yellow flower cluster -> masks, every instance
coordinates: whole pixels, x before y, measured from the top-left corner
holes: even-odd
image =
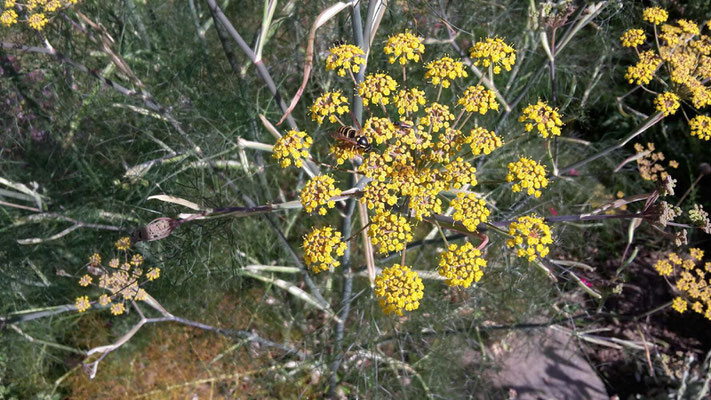
[[[46,17],[43,13],[38,13],[36,14],[32,14],[28,19],[28,24],[34,29],[39,31],[42,30],[47,23],[48,21]]]
[[[664,92],[656,97],[654,101],[657,111],[662,112],[664,116],[672,115],[676,112],[680,105],[679,98],[677,95],[671,92]]]
[[[356,46],[348,44],[343,44],[330,49],[326,61],[326,70],[336,70],[339,76],[344,77],[347,71],[354,73],[358,73],[362,65],[365,65],[365,54],[363,50]]]
[[[620,39],[624,47],[636,47],[644,43],[646,39],[646,35],[642,29],[629,29],[623,33]]]
[[[533,215],[519,217],[516,221],[512,222],[509,227],[509,233],[513,238],[507,240],[507,247],[512,248],[517,247],[517,256],[533,261],[538,257],[544,258],[549,252],[548,245],[553,243],[550,227],[545,223],[544,218]]]
[[[392,64],[399,60],[400,65],[404,65],[409,61],[419,62],[425,50],[425,47],[423,43],[423,38],[416,36],[409,32],[405,32],[389,37],[383,50],[385,54],[389,56],[389,63]]]
[[[474,155],[478,155],[482,154],[488,155],[493,151],[503,145],[503,140],[492,131],[489,131],[482,127],[476,127],[470,131],[469,136],[465,138],[465,143],[469,144]]]
[[[343,255],[348,245],[341,240],[341,232],[334,231],[332,227],[328,226],[323,228],[315,228],[303,238],[304,258],[305,262],[312,272],[316,274],[340,266],[340,262],[334,256],[334,254],[339,257]]]
[[[140,285],[140,281],[145,275],[146,281],[152,281],[159,277],[160,268],[150,268],[148,274],[144,274],[142,266],[144,262],[143,255],[136,253],[130,254],[131,238],[123,237],[114,243],[117,250],[124,253],[124,260],[122,264],[118,257],[111,258],[107,266],[102,265],[100,254],[96,253],[89,257],[89,274],[85,274],[79,279],[78,284],[83,287],[87,287],[93,284],[95,278],[90,275],[98,276],[97,286],[107,292],[99,296],[98,302],[101,306],[105,306],[112,302],[112,299],[118,298],[122,299],[112,306],[112,314],[119,315],[125,311],[124,301],[142,301],[148,299],[148,294]],[[88,310],[91,306],[88,296],[79,296],[74,302],[79,313]]]
[[[380,211],[384,210],[386,206],[394,206],[397,202],[398,198],[395,193],[397,189],[393,183],[387,182],[382,182],[377,180],[373,180],[367,184],[363,190],[363,194],[361,200],[370,210],[374,209]]]
[[[643,20],[650,22],[655,25],[658,25],[667,21],[668,17],[667,11],[658,7],[650,7],[643,10]]]
[[[412,241],[411,227],[406,218],[392,213],[389,211],[383,211],[376,214],[373,218],[369,227],[368,232],[372,239],[373,245],[377,246],[380,254],[386,254],[390,252],[400,251],[404,249],[407,242]]]
[[[432,136],[428,131],[424,130],[422,125],[415,126],[409,121],[403,121],[404,125],[401,124],[395,147],[398,148],[408,148],[412,151],[424,151],[432,146]]]
[[[335,124],[338,120],[337,116],[349,112],[349,107],[348,102],[345,96],[343,96],[340,90],[338,91],[324,93],[322,96],[318,97],[310,108],[312,120],[316,120],[319,124],[323,123],[324,117],[329,117],[329,121]]]
[[[456,198],[450,202],[450,206],[454,209],[454,213],[452,217],[454,221],[460,221],[468,230],[473,232],[476,231],[479,224],[487,222],[490,212],[486,206],[485,200],[479,198],[473,193],[458,193]]]
[[[674,285],[681,294],[674,299],[671,307],[678,312],[683,313],[689,309],[699,314],[704,314],[704,317],[711,320],[711,279],[708,275],[711,271],[711,262],[701,263],[704,255],[703,250],[696,248],[690,248],[688,257],[684,258],[675,253],[669,253],[666,258],[658,260],[654,267],[658,274],[668,279],[671,278],[675,279]]]
[[[362,83],[361,82],[358,88],[358,95],[362,98],[364,106],[368,106],[370,103],[386,105],[389,104],[389,96],[397,89],[397,82],[387,74],[384,73],[368,74]]]
[[[434,148],[428,155],[429,159],[436,163],[449,163],[452,156],[460,151],[463,143],[464,143],[464,138],[462,138],[461,131],[457,129],[447,128],[444,133],[440,133],[439,140],[435,143]]]
[[[487,68],[492,64],[494,74],[500,74],[502,65],[509,72],[516,61],[516,56],[515,49],[511,46],[507,44],[500,38],[487,38],[483,41],[476,42],[470,50],[470,54],[471,58],[476,60],[474,64],[477,66],[482,65]]]
[[[520,115],[519,122],[525,122],[525,130],[530,133],[535,127],[541,136],[545,138],[549,136],[560,136],[561,132],[560,128],[563,124],[558,109],[554,109],[547,104],[548,103],[539,99],[537,103],[528,105],[523,111],[523,115]]]
[[[80,286],[85,287],[89,286],[92,282],[93,278],[90,275],[86,274],[80,278],[79,283]]]
[[[468,288],[474,282],[479,282],[483,274],[482,269],[486,267],[487,263],[481,256],[481,252],[470,243],[468,242],[461,246],[454,244],[450,244],[447,251],[443,252],[439,263],[438,274],[446,278],[445,282],[449,287],[458,286]]]
[[[88,310],[91,306],[88,296],[81,296],[76,298],[75,302],[75,306],[78,312],[84,312]]]
[[[8,10],[4,10],[4,11],[0,16],[0,24],[1,24],[6,27],[9,27],[14,24],[18,22],[18,16],[15,10],[9,9]],[[76,308],[79,308],[78,304]]]
[[[115,246],[118,250],[122,251],[126,251],[130,248],[131,244],[131,240],[130,237],[122,237],[117,241],[115,242]],[[99,257],[99,261],[100,263],[100,259]]]
[[[336,165],[340,165],[344,163],[348,160],[352,160],[356,157],[362,157],[364,153],[364,150],[356,146],[351,145],[339,141],[332,145],[329,149],[329,153],[333,156],[336,161]]]
[[[665,180],[669,174],[667,173],[665,167],[660,163],[666,159],[662,152],[655,152],[655,147],[654,143],[648,142],[646,149],[641,143],[635,143],[634,147],[637,154],[636,159],[637,164],[640,175],[643,179],[655,182],[659,181],[660,182]],[[668,162],[668,166],[672,168],[677,168],[678,164],[676,161],[672,160]]]
[[[363,135],[370,138],[374,139],[377,144],[381,144],[393,138],[396,129],[393,123],[387,118],[372,117],[367,120],[363,126]]]
[[[465,161],[460,157],[459,157],[446,165],[444,171],[441,172],[438,177],[447,184],[449,188],[459,189],[468,184],[475,187],[477,184],[476,174],[477,170],[469,162]]]
[[[416,88],[412,88],[408,90],[401,90],[395,95],[393,100],[395,105],[397,108],[400,115],[413,113],[418,111],[419,107],[426,104],[425,92]]]
[[[705,35],[700,35],[700,27],[692,21],[680,19],[673,24],[664,24],[668,16],[664,10],[655,7],[644,11],[644,19],[655,24],[661,24],[661,34],[655,37],[655,41],[658,45],[658,54],[653,50],[644,51],[640,55],[640,61],[634,66],[628,67],[625,77],[629,82],[644,85],[649,83],[661,63],[667,64],[664,70],[669,71],[669,79],[675,84],[668,84],[664,86],[675,88],[675,92],[681,97],[690,98],[692,104],[699,109],[711,104],[711,89],[708,85],[711,75],[711,38]],[[679,106],[679,97],[673,93],[665,93],[655,100],[657,110],[663,112],[665,116],[673,114]],[[629,40],[636,43],[640,36],[630,33]],[[656,27],[654,34],[658,35]]]
[[[416,310],[419,306],[419,302],[423,297],[424,286],[421,279],[417,273],[406,266],[396,264],[391,267],[386,268],[376,277],[375,284],[375,293],[379,301],[381,308],[386,315],[395,314],[399,316],[403,316],[403,311],[409,311]]]
[[[662,62],[662,59],[656,55],[655,51],[644,51],[639,56],[640,60],[636,65],[628,67],[624,78],[627,79],[630,84],[636,83],[638,85],[645,85],[649,83],[653,77],[657,69]]]
[[[415,186],[410,192],[410,198],[408,204],[412,217],[416,218],[419,222],[425,217],[428,217],[434,213],[439,214],[442,212],[441,204],[442,204],[441,200],[436,194],[441,190],[438,186],[430,183],[426,186]]]
[[[456,61],[450,57],[446,56],[430,62],[425,66],[427,70],[424,78],[429,80],[431,84],[435,86],[442,85],[442,87],[447,88],[450,86],[450,80],[453,80],[457,78],[466,78],[468,75],[461,61]]]
[[[711,140],[711,117],[703,115],[697,115],[690,120],[689,123],[691,130],[691,135],[699,138],[706,141]]]
[[[433,103],[425,109],[426,115],[420,118],[419,123],[424,126],[429,126],[435,132],[439,132],[440,129],[445,128],[445,129],[450,127],[450,121],[454,120],[454,115],[449,111],[449,107],[446,105],[442,105],[438,103]]]
[[[273,147],[273,158],[280,160],[281,168],[288,168],[292,163],[299,168],[303,165],[303,159],[309,158],[309,153],[308,151],[313,142],[312,138],[304,131],[300,131],[290,130],[289,132],[281,137]]]
[[[525,189],[528,195],[532,195],[538,198],[541,194],[540,189],[547,187],[548,181],[546,174],[545,167],[532,159],[521,157],[519,161],[508,164],[509,173],[506,178],[508,182],[518,181],[512,187],[513,192],[518,192]]]
[[[308,181],[300,193],[300,200],[306,212],[311,213],[317,210],[320,215],[325,215],[327,212],[327,208],[335,208],[335,201],[331,200],[332,198],[340,195],[341,191],[334,186],[335,179],[328,175],[319,175]]]
[[[29,12],[26,22],[33,29],[40,31],[45,27],[48,22],[47,13],[52,13],[57,11],[63,7],[68,7],[77,3],[79,0],[29,0],[20,6],[22,10]],[[0,15],[0,26],[9,27],[18,23],[18,14],[15,8],[17,4],[15,0],[4,0],[4,9]]]
[[[494,92],[485,88],[485,87],[481,85],[469,86],[458,100],[458,105],[462,105],[467,112],[478,112],[482,115],[485,115],[488,110],[498,110],[500,106],[496,100]]]

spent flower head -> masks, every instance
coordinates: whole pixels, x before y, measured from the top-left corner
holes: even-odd
[[[315,228],[305,236],[303,241],[304,255],[304,259],[306,264],[312,272],[316,274],[340,266],[340,262],[335,257],[342,257],[348,245],[342,241],[340,232],[334,231],[332,227],[327,226],[322,228]]]
[[[423,38],[417,36],[407,31],[404,33],[400,33],[389,37],[383,50],[385,54],[389,56],[388,62],[393,65],[397,60],[401,65],[405,65],[408,61],[419,62],[425,50],[425,47],[423,43]]]
[[[299,131],[291,130],[277,140],[277,142],[273,148],[273,152],[272,157],[280,161],[281,168],[286,168],[293,164],[297,167],[301,167],[303,164],[303,160],[309,158],[309,150],[314,140],[304,131]]]
[[[446,278],[445,283],[449,286],[459,286],[467,288],[474,282],[478,282],[483,275],[482,269],[486,267],[487,263],[481,256],[480,250],[476,248],[469,242],[459,246],[456,244],[450,244],[447,250],[442,253],[438,268],[438,274]]]
[[[395,314],[399,316],[403,316],[403,311],[409,311],[416,310],[419,306],[419,302],[423,297],[424,286],[421,279],[417,273],[406,266],[396,264],[383,270],[376,278],[375,283],[375,293],[379,301],[381,307],[386,315]]]

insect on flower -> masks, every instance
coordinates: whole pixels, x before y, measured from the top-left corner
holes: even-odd
[[[357,129],[351,126],[342,126],[337,131],[329,133],[333,138],[341,142],[363,151],[368,152],[372,150],[372,143],[363,133],[362,129]]]

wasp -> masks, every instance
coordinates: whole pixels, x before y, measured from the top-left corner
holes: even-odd
[[[369,152],[373,146],[369,139],[365,136],[363,136],[362,131],[351,126],[342,126],[337,131],[329,133],[331,136],[340,142],[345,143],[365,152]]]

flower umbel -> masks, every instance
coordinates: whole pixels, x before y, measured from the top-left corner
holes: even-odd
[[[332,92],[327,92],[316,99],[310,109],[312,120],[316,120],[318,124],[322,124],[325,117],[328,117],[330,122],[333,123],[337,123],[337,116],[348,112],[349,108],[348,101],[341,91],[336,91]]]
[[[539,99],[537,103],[529,105],[523,110],[523,115],[519,118],[519,122],[525,122],[525,130],[530,133],[535,127],[541,136],[545,138],[549,136],[559,136],[561,132],[560,128],[563,124],[558,109],[554,109],[547,104],[546,102]]]
[[[672,115],[676,112],[680,105],[679,98],[677,95],[671,92],[666,92],[657,96],[654,101],[657,111],[662,112],[664,116]]]
[[[690,120],[689,123],[691,130],[691,136],[695,136],[702,140],[706,141],[711,140],[711,117],[703,115],[697,115]]]
[[[454,244],[450,244],[447,251],[442,254],[439,265],[438,274],[446,278],[445,283],[449,286],[459,286],[467,288],[474,282],[478,282],[483,275],[482,268],[486,267],[487,263],[481,256],[481,252],[469,242],[461,246]]]
[[[620,39],[624,47],[636,47],[644,43],[646,38],[644,31],[641,29],[629,29],[623,33]]]
[[[368,229],[369,236],[371,237],[373,245],[377,246],[380,254],[386,254],[390,252],[400,251],[404,249],[407,242],[412,241],[411,227],[406,218],[388,211],[382,211],[375,214]]]
[[[549,248],[547,245],[553,243],[550,227],[545,223],[543,218],[533,214],[531,215],[519,217],[516,221],[512,222],[509,227],[509,233],[513,238],[507,240],[507,246],[511,248],[516,247],[518,248],[516,253],[518,257],[527,258],[530,262],[539,257],[544,258],[549,252]]]
[[[485,87],[481,85],[476,86],[469,86],[458,100],[458,105],[464,106],[464,109],[468,112],[477,112],[484,116],[488,110],[499,110],[499,105],[496,100],[494,92],[485,88]]]
[[[368,74],[362,83],[361,82],[358,88],[358,93],[362,98],[363,104],[367,107],[370,103],[386,105],[390,102],[389,96],[397,89],[397,82],[390,76],[384,73]]]
[[[509,72],[516,61],[516,53],[514,48],[503,41],[503,39],[497,37],[495,38],[487,38],[482,41],[476,42],[470,50],[471,59],[476,59],[474,65],[478,66],[481,65],[488,68],[492,64],[494,74],[499,74],[504,67]]]
[[[456,61],[450,57],[446,56],[430,62],[425,66],[427,70],[425,74],[425,79],[428,79],[432,85],[436,86],[441,85],[445,88],[450,87],[450,80],[453,80],[457,78],[466,78],[468,75],[461,61]]]
[[[75,302],[75,306],[76,306],[78,312],[84,312],[90,308],[91,306],[88,296],[81,296],[76,298]]]
[[[320,175],[309,180],[301,191],[300,198],[302,204],[307,213],[311,213],[317,209],[320,215],[326,215],[327,208],[335,208],[335,201],[330,199],[341,194],[341,191],[334,186],[335,181],[330,175]]]
[[[309,150],[314,140],[304,131],[300,131],[290,130],[289,132],[281,137],[274,146],[272,157],[280,161],[281,168],[288,168],[292,163],[297,167],[301,167],[303,164],[303,160],[309,157]]]
[[[417,273],[406,266],[396,264],[391,267],[386,268],[376,277],[375,284],[375,293],[378,298],[379,303],[385,314],[395,314],[399,316],[403,316],[403,311],[409,311],[416,310],[419,306],[419,302],[423,297],[424,286],[421,279]]]
[[[346,75],[346,71],[350,71],[353,73],[359,73],[361,66],[365,64],[365,54],[363,50],[356,46],[348,44],[338,46],[334,47],[329,50],[329,54],[326,60],[326,70],[336,70],[339,76],[343,77]]]
[[[465,138],[465,143],[469,144],[474,155],[478,155],[482,154],[488,155],[493,151],[503,145],[503,140],[492,131],[489,131],[482,127],[476,127],[470,131],[470,135]]]
[[[460,221],[468,230],[473,232],[476,231],[479,224],[487,222],[490,212],[486,206],[485,200],[479,198],[473,193],[458,193],[456,198],[451,201],[450,206],[454,209],[454,213],[452,217],[454,221]]]
[[[415,36],[415,35],[409,32],[405,32],[392,36],[390,36],[383,50],[385,54],[389,56],[389,63],[392,64],[398,61],[401,65],[405,65],[409,61],[419,62],[425,49],[423,42],[423,38]]]
[[[401,90],[394,96],[393,101],[400,115],[412,113],[418,111],[420,106],[426,104],[425,92],[416,88],[412,88],[407,90]]]
[[[643,14],[643,19],[656,25],[666,22],[668,18],[668,14],[665,10],[658,7],[652,7],[644,9]]]
[[[341,240],[341,232],[335,231],[329,226],[321,228],[316,228],[304,237],[303,243],[305,264],[310,268],[313,273],[317,274],[339,266],[340,262],[334,257],[334,254],[339,257],[343,255],[348,245]]]
[[[522,156],[519,161],[508,164],[509,173],[506,178],[508,182],[518,181],[512,187],[513,192],[526,191],[528,195],[532,195],[538,198],[541,194],[540,188],[547,188],[548,180],[546,174],[545,167],[533,160]]]

